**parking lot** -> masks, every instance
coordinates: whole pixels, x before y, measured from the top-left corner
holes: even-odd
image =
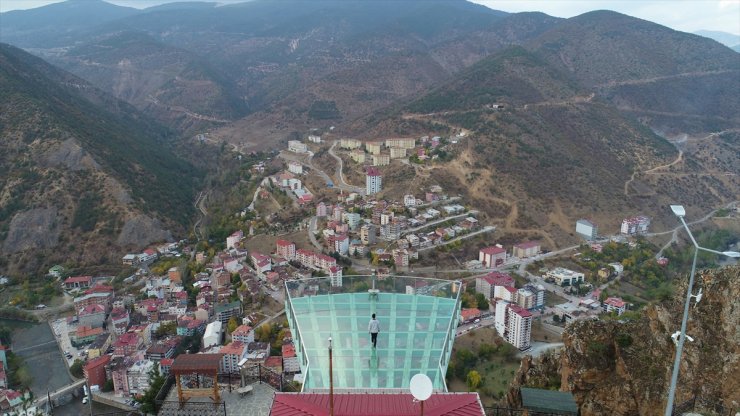
[[[75,323],[69,324],[66,319],[62,318],[52,322],[52,326],[54,333],[54,335],[62,351],[64,352],[68,368],[74,363],[75,359],[79,359],[84,361],[85,357],[83,355],[85,348],[77,349],[72,344],[68,332],[76,330],[77,326]]]

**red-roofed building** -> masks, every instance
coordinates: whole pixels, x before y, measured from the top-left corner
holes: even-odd
[[[142,340],[137,333],[129,332],[122,335],[114,342],[113,346],[114,348],[113,357],[123,356],[127,356],[137,351],[142,344]]]
[[[287,373],[295,373],[300,372],[300,365],[295,349],[294,345],[291,343],[284,343],[282,346],[283,372]]]
[[[509,304],[506,313],[506,329],[505,340],[521,350],[527,350],[530,346],[531,332],[532,314],[527,310],[515,304]]]
[[[222,354],[221,366],[220,370],[225,373],[238,373],[239,371],[238,363],[246,357],[248,351],[247,344],[240,341],[234,341],[220,349],[219,353]]]
[[[368,167],[366,173],[366,195],[372,195],[378,193],[382,188],[382,176],[379,169],[372,167]]]
[[[285,240],[279,239],[276,243],[276,254],[281,257],[290,260],[294,259],[296,256],[296,248],[295,243]]]
[[[67,290],[78,289],[84,289],[89,288],[92,284],[92,276],[78,276],[74,277],[70,277],[65,280],[64,285]]]
[[[541,249],[541,243],[538,241],[531,241],[514,245],[512,256],[519,258],[526,258],[530,257],[535,256],[540,253]]]
[[[476,319],[480,318],[481,314],[480,310],[477,308],[461,308],[461,324],[470,323]]]
[[[334,393],[334,416],[415,416],[421,413],[421,406],[409,393]],[[329,393],[278,393],[274,395],[270,416],[330,416]],[[484,410],[477,393],[436,393],[424,402],[424,414],[428,416],[485,416]]]
[[[331,266],[328,270],[332,288],[333,287],[341,287],[343,284],[343,268],[340,266]]]
[[[165,358],[160,361],[159,366],[160,364],[160,373],[165,376],[169,374],[170,370],[171,367],[175,359],[171,358]]]
[[[626,309],[626,303],[621,298],[615,297],[609,297],[603,302],[602,307],[605,312],[610,313],[616,311],[618,316],[624,313]]]
[[[240,325],[232,332],[231,336],[233,341],[239,341],[248,344],[255,341],[254,336],[254,332],[252,327],[248,325]]]
[[[506,251],[502,247],[493,246],[484,248],[479,251],[479,261],[486,267],[491,268],[496,267],[504,263],[506,259]]]
[[[92,304],[87,306],[86,306],[78,311],[79,325],[89,326],[95,328],[102,327],[106,317],[106,310],[104,306],[97,304]]]
[[[106,372],[105,368],[111,359],[111,355],[103,355],[87,362],[83,368],[84,374],[89,386],[98,386],[102,389],[106,382]]]
[[[498,272],[491,272],[484,276],[476,278],[476,292],[481,293],[488,298],[495,298],[496,287],[501,286],[501,287],[508,286],[514,286],[514,280],[509,274]]]

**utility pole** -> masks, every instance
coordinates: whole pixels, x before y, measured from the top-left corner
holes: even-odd
[[[332,341],[331,337],[328,339],[329,343],[329,372],[330,390],[329,394],[330,402],[330,416],[333,416],[334,414],[333,385],[333,372],[332,349]]]

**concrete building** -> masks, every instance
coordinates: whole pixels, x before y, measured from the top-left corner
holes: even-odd
[[[296,255],[296,247],[295,243],[286,240],[280,239],[276,243],[276,254],[279,256],[289,260],[295,259]]]
[[[231,336],[233,341],[239,341],[245,343],[243,344],[248,344],[254,341],[254,331],[252,327],[248,325],[241,325],[232,332]]]
[[[341,287],[343,283],[342,278],[343,269],[339,266],[331,266],[328,271],[332,287]]]
[[[227,236],[226,243],[226,248],[227,250],[235,248],[238,243],[242,240],[244,236],[243,231],[239,230],[237,230],[228,237]]]
[[[376,243],[376,228],[374,224],[364,224],[360,229],[360,239],[363,245],[371,245]]]
[[[545,276],[546,279],[553,279],[555,283],[561,286],[567,286],[572,285],[583,282],[585,276],[584,274],[560,267],[556,268],[548,271]]]
[[[360,149],[355,149],[350,152],[350,156],[352,160],[358,163],[364,163],[366,159],[366,155],[364,151]]]
[[[608,313],[615,312],[619,315],[621,315],[625,312],[626,308],[626,303],[621,298],[615,297],[609,297],[603,302],[602,307],[604,312]]]
[[[503,301],[497,301],[496,305],[495,320],[495,327],[500,336],[508,342],[521,350],[525,350],[530,347],[531,335],[532,314],[521,306]]]
[[[516,297],[516,304],[523,308],[528,310],[536,308],[536,302],[537,298],[535,293],[526,288],[521,288],[517,290]]]
[[[156,364],[155,362],[148,360],[142,360],[134,363],[126,372],[128,381],[129,394],[133,396],[142,395],[149,389],[149,375]]]
[[[514,286],[514,280],[509,274],[498,272],[491,272],[484,276],[476,278],[476,292],[481,293],[488,299],[495,297],[495,288],[498,287]]]
[[[589,220],[585,219],[579,219],[576,223],[576,233],[585,239],[590,241],[596,239],[598,234],[598,228],[596,224]]]
[[[502,247],[494,246],[484,248],[479,251],[479,261],[485,266],[483,267],[491,268],[499,266],[505,262],[506,258],[506,251]]]
[[[111,359],[111,355],[103,355],[101,356],[90,360],[83,366],[83,372],[89,386],[98,386],[102,389],[105,384],[107,379],[106,374],[106,367]]]
[[[292,140],[288,142],[288,150],[295,153],[307,153],[308,149],[307,150],[307,145],[299,141],[293,140]]]
[[[523,287],[535,295],[535,301],[534,308],[542,308],[545,304],[545,288],[541,285],[528,284]]]
[[[539,254],[541,250],[541,246],[540,242],[536,241],[526,242],[517,244],[513,246],[513,251],[512,256],[522,259],[535,256]]]
[[[300,175],[303,174],[303,167],[299,162],[293,161],[289,161],[288,166],[288,171],[292,173]]]
[[[340,139],[340,142],[339,147],[342,149],[352,150],[353,149],[358,149],[362,144],[361,140],[346,138],[342,138],[344,139]]]
[[[408,149],[397,147],[394,147],[390,148],[390,158],[393,159],[398,159],[405,158],[406,156],[406,150]]]
[[[376,154],[378,155],[373,155],[372,160],[373,158],[373,166],[386,166],[390,164],[390,156],[387,154]]]
[[[78,313],[79,325],[84,326],[88,326],[93,328],[97,328],[102,327],[106,317],[106,309],[101,305],[97,304],[93,304],[85,307],[79,310]]]
[[[366,177],[366,195],[372,195],[377,193],[381,191],[382,187],[382,176],[379,170],[373,167],[367,168]]]
[[[385,146],[389,148],[395,148],[412,149],[416,146],[415,139],[411,138],[390,138],[385,140]]]
[[[228,322],[231,317],[239,317],[242,312],[242,306],[239,300],[229,303],[215,305],[214,311],[215,319],[219,321],[224,325]]]
[[[292,374],[300,372],[300,365],[295,349],[294,345],[291,343],[284,343],[282,347],[283,371],[288,374]]]
[[[203,349],[209,348],[209,347],[221,344],[222,326],[223,327],[222,323],[219,321],[214,321],[207,325],[203,338]]]
[[[404,200],[404,206],[408,207],[412,207],[416,206],[416,199],[413,194],[411,194],[404,195],[404,197],[403,202]]]
[[[628,235],[637,235],[647,233],[650,223],[650,219],[645,216],[637,216],[635,217],[623,219],[620,230],[621,234]]]
[[[343,234],[335,236],[334,241],[334,250],[341,255],[346,255],[349,249],[349,243],[350,239],[346,234]]]
[[[382,143],[380,142],[367,142],[366,144],[365,142],[365,147],[368,153],[372,155],[378,155],[381,153],[382,149]]]
[[[229,344],[221,348],[219,352],[222,356],[220,368],[220,371],[224,373],[239,373],[239,368],[238,363],[247,356],[247,344],[241,341],[234,341]]]
[[[313,143],[321,143],[322,141],[322,140],[321,136],[315,135],[309,135],[308,138],[309,141]]]

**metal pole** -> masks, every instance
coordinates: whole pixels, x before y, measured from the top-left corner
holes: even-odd
[[[677,384],[680,367],[681,356],[684,343],[686,336],[686,330],[688,318],[690,302],[692,295],[692,291],[698,254],[698,247],[686,224],[682,217],[681,220],[695,245],[695,251],[686,297],[681,327],[681,331],[677,346],[671,381],[670,385],[668,399],[664,416],[672,416],[674,400],[675,400],[675,392]]]
[[[332,340],[330,336],[329,341],[329,372],[330,390],[329,394],[330,402],[330,416],[334,415],[333,411],[334,411],[333,388],[333,372],[332,349]]]

